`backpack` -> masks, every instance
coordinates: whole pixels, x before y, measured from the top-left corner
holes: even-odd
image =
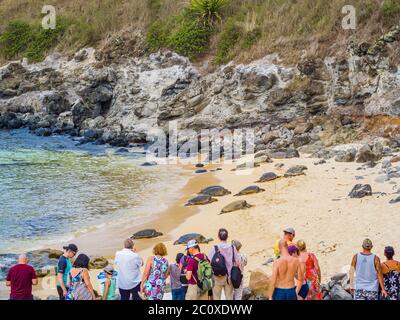
[[[239,267],[235,266],[234,265],[235,262],[234,257],[234,249],[232,245],[232,264],[233,266],[231,270],[231,282],[234,288],[234,289],[238,289],[242,283],[243,275]]]
[[[219,276],[224,276],[228,274],[227,268],[226,267],[225,260],[224,256],[220,253],[218,246],[215,246],[215,253],[212,259],[211,264],[214,275]]]
[[[198,278],[197,283],[198,286],[202,292],[206,292],[212,289],[214,284],[213,281],[213,271],[211,265],[207,259],[205,255],[203,260],[201,260],[197,257],[193,257],[198,263],[197,274]]]

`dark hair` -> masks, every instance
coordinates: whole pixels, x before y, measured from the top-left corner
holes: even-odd
[[[89,269],[89,265],[90,259],[87,255],[83,254],[79,254],[75,261],[74,262],[73,267],[76,268],[84,268]]]
[[[197,245],[191,248],[197,249],[199,252],[201,251],[199,245]]]
[[[394,258],[393,257],[395,253],[394,248],[390,246],[386,246],[384,250],[384,255],[385,253],[386,258],[390,260]]]
[[[181,260],[184,255],[183,253],[178,253],[176,257],[176,263],[178,263],[179,264]]]
[[[221,228],[220,230],[219,228],[218,235],[219,239],[223,241],[226,241],[228,238],[228,232],[225,228]]]

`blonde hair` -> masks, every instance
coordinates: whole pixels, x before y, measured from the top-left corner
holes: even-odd
[[[298,248],[300,252],[302,252],[306,250],[306,243],[302,240],[298,240],[297,243],[297,248]]]
[[[159,243],[155,245],[153,249],[153,254],[157,256],[166,256],[168,254],[166,246],[162,243]]]

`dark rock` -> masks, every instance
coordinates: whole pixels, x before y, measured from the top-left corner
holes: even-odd
[[[146,161],[148,162],[144,162],[141,166],[156,166],[157,164],[157,162],[155,161]]]
[[[330,296],[332,300],[353,300],[353,298],[351,294],[345,290],[340,285],[336,284],[337,285],[334,285],[330,291]]]
[[[89,267],[92,269],[100,269],[104,268],[109,264],[108,260],[104,257],[95,257],[91,259],[89,263]]]
[[[388,203],[393,204],[400,203],[400,196],[396,198],[389,201],[391,202]]]
[[[278,149],[270,151],[268,154],[271,158],[276,159],[282,159],[295,158],[299,158],[300,156],[299,152],[295,149],[287,148],[289,149]]]
[[[355,185],[351,192],[349,194],[350,198],[362,198],[366,196],[371,196],[372,194],[372,189],[370,185],[369,184],[361,185],[363,184],[359,184]]]
[[[356,154],[357,153],[356,149],[353,148],[348,150],[340,152],[339,152],[335,158],[335,161],[338,162],[352,162],[355,160]]]
[[[356,157],[356,162],[361,163],[363,163],[371,161],[376,161],[382,158],[382,154],[376,153],[372,151],[369,145],[365,145],[357,152]]]

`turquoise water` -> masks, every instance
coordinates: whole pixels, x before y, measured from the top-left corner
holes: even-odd
[[[107,221],[135,217],[139,220],[152,212],[142,207],[148,200],[152,187],[155,191],[163,181],[168,181],[174,174],[173,170],[153,169],[143,168],[138,165],[144,161],[140,156],[129,153],[129,156],[115,155],[109,147],[90,145],[76,146],[74,141],[65,137],[37,137],[24,130],[0,131],[0,253],[9,253],[39,247],[51,240],[62,240],[73,233]]]

